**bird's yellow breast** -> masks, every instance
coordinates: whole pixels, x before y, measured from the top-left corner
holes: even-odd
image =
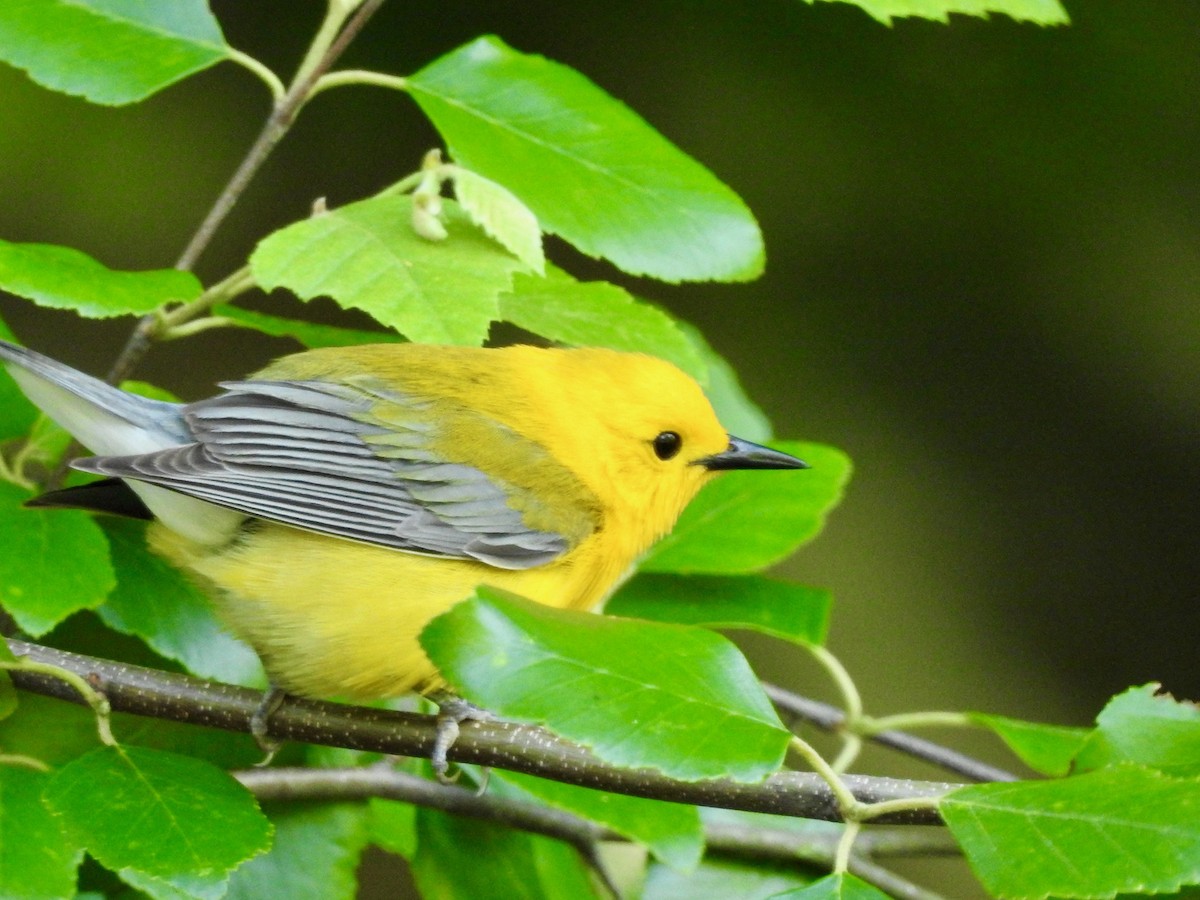
[[[424,556],[340,539],[262,521],[254,523],[236,543],[216,551],[189,542],[156,523],[150,530],[150,546],[173,563],[198,575],[216,589],[211,592],[223,621],[258,652],[274,684],[297,695],[365,700],[436,689],[444,684],[418,643],[418,634],[430,620],[472,594],[480,583],[504,589],[553,607],[592,609],[617,585],[633,560],[631,552],[605,546],[606,532],[601,531],[556,562],[527,570],[502,570],[475,561]]]

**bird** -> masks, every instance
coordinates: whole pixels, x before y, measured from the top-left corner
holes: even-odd
[[[728,434],[696,381],[675,366],[651,355],[597,348],[514,346],[487,348],[395,343],[312,349],[282,357],[244,380],[220,383],[217,396],[185,404],[131,394],[18,344],[0,340],[0,360],[29,399],[95,455],[73,460],[72,467],[103,479],[48,493],[39,502],[150,517],[149,548],[206,586],[222,623],[256,650],[275,690],[305,697],[362,701],[447,688],[417,639],[425,624],[486,584],[559,609],[594,610],[615,590],[705,483],[729,469],[807,469],[799,458]]]

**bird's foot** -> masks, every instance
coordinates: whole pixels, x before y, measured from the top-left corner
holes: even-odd
[[[458,780],[458,772],[453,777],[447,774],[449,766],[447,753],[459,737],[461,723],[468,721],[491,721],[496,718],[493,714],[461,698],[449,693],[441,693],[430,697],[438,706],[436,737],[430,759],[434,773],[440,783],[451,784]],[[480,790],[486,786],[487,780],[486,768]]]
[[[255,766],[262,767],[269,765],[278,751],[283,746],[283,741],[272,738],[268,735],[270,717],[278,710],[287,697],[287,692],[275,685],[271,685],[250,718],[250,733],[265,755]]]

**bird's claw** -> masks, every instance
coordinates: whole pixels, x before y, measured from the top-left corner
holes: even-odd
[[[447,774],[449,767],[447,754],[460,735],[460,724],[467,721],[490,721],[495,719],[493,714],[461,698],[451,695],[444,695],[433,698],[438,707],[436,735],[430,758],[431,765],[438,781],[443,784],[454,784],[460,775],[457,771],[452,777]],[[486,785],[486,776],[483,784]]]

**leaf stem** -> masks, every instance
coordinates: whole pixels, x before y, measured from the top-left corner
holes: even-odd
[[[6,670],[11,674],[23,673],[48,676],[67,685],[74,690],[92,710],[95,715],[99,739],[104,744],[110,746],[118,746],[111,730],[111,717],[112,707],[107,697],[91,685],[85,677],[71,669],[27,658],[21,651],[19,644],[14,642],[9,644],[17,658],[15,661],[0,660],[0,669]]]
[[[1017,776],[1011,772],[970,757],[955,750],[902,731],[889,730],[870,733],[863,736],[871,741],[940,767],[970,780],[980,782],[1004,782],[1017,780]],[[771,683],[763,682],[764,689],[775,706],[787,718],[802,720],[826,731],[837,732],[845,727],[845,715],[839,708],[800,695]]]
[[[250,55],[230,47],[229,52],[229,60],[245,68],[257,76],[260,80],[264,82],[270,91],[274,103],[280,103],[286,92],[286,88],[281,80],[269,67]]]
[[[879,717],[862,717],[857,724],[857,731],[866,736],[890,730],[929,727],[970,727],[974,724],[965,713],[949,711],[915,711]]]
[[[861,823],[854,821],[846,824],[837,846],[832,870],[834,874],[841,874],[848,871],[851,855],[851,851],[861,829]]]
[[[367,70],[338,70],[324,75],[316,81],[309,95],[309,99],[322,91],[332,88],[358,85],[384,87],[404,92],[408,91],[408,79],[402,76],[398,76]]]

